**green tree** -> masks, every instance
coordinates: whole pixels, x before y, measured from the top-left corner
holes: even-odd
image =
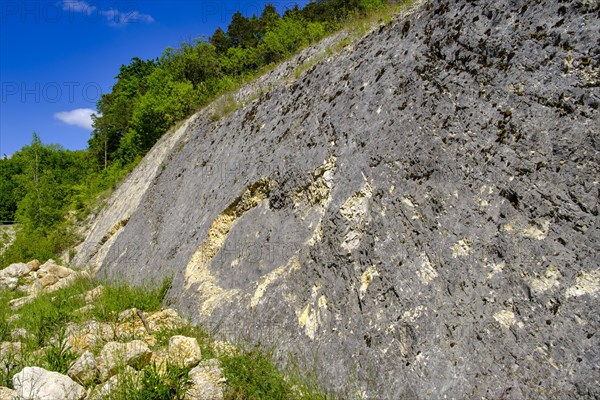
[[[64,197],[59,186],[56,181],[52,166],[53,158],[52,151],[57,149],[44,146],[38,135],[34,132],[31,144],[20,151],[25,162],[23,173],[16,177],[26,194],[19,202],[16,214],[16,220],[27,227],[38,229],[47,229],[62,217],[61,200]]]
[[[323,25],[319,23],[308,23],[300,17],[294,16],[280,19],[274,29],[270,30],[265,36],[262,46],[262,50],[265,55],[267,63],[281,60],[305,46],[323,37],[325,33],[325,29]]]
[[[233,15],[231,23],[229,25],[227,34],[233,47],[241,47],[246,48],[255,47],[259,43],[260,25],[258,18],[255,16],[247,18],[238,11]]]
[[[364,11],[363,2],[370,4],[378,0],[313,0],[302,9],[301,13],[308,21],[327,23],[334,26],[338,24],[349,15],[355,12]]]
[[[259,63],[259,54],[256,48],[231,47],[221,59],[221,67],[225,73],[235,76],[238,76],[256,69]]]
[[[161,68],[165,69],[175,79],[181,81],[190,81],[196,87],[201,83],[211,78],[219,77],[221,74],[217,51],[215,47],[206,41],[201,39],[196,39],[194,43],[183,43],[181,48],[165,53],[161,59]]]
[[[19,162],[18,157],[5,158],[0,158],[0,221],[14,221],[15,215],[17,208],[17,204],[20,198],[21,192],[18,184],[15,182],[14,177],[22,173],[22,167]]]
[[[120,71],[116,78],[117,82],[113,87],[111,93],[103,95],[97,104],[98,114],[94,119],[94,130],[91,138],[88,142],[90,152],[94,155],[103,168],[107,168],[110,161],[114,160],[119,148],[121,139],[129,129],[135,108],[138,100],[147,90],[146,79],[158,65],[154,60],[142,60],[136,57],[132,59],[131,64],[121,66]]]
[[[265,7],[259,19],[260,38],[263,39],[267,32],[268,32],[276,28],[278,22],[281,18],[277,11],[275,6],[269,2]]]
[[[188,116],[197,104],[197,94],[191,82],[177,80],[163,68],[157,68],[147,77],[148,90],[139,100],[134,110],[130,128],[121,140],[120,147],[120,153],[124,162],[132,162],[138,157],[142,157],[172,125]]]
[[[229,47],[231,47],[231,42],[225,31],[224,32],[219,26],[209,40],[210,42],[215,48],[218,53],[222,53],[226,52]]]

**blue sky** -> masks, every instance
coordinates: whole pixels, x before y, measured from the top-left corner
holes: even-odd
[[[266,3],[273,3],[281,13],[295,4],[304,5],[308,0],[239,1],[227,0],[159,0],[135,1],[113,0],[108,1],[76,0],[0,0],[0,156],[10,155],[31,141],[32,133],[37,132],[44,143],[57,143],[68,149],[85,149],[91,133],[89,114],[94,110],[101,93],[109,93],[121,64],[128,64],[132,57],[156,58],[168,47],[176,47],[182,42],[204,35],[210,36],[218,26],[226,28],[234,12],[239,10],[245,15],[260,14]]]

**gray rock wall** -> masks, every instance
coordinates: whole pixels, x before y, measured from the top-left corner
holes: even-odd
[[[599,90],[600,34],[598,1],[457,0],[425,2],[415,11],[374,32],[354,46],[312,68],[293,83],[276,88],[218,122],[199,114],[189,126],[185,145],[174,144],[163,168],[159,168],[100,264],[100,273],[136,283],[174,276],[169,300],[194,320],[230,337],[275,344],[283,364],[293,358],[315,367],[326,385],[347,397],[364,395],[376,399],[505,398],[599,398],[599,348],[600,232],[598,210],[600,171]]]

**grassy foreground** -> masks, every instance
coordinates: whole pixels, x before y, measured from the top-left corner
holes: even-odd
[[[20,349],[16,354],[0,357],[0,386],[12,388],[12,377],[26,366],[35,366],[65,374],[79,355],[67,345],[67,324],[93,321],[117,325],[120,313],[134,308],[147,313],[158,312],[171,282],[154,287],[132,287],[125,284],[116,284],[80,276],[72,285],[52,293],[41,293],[30,303],[13,312],[9,304],[10,300],[20,297],[24,294],[17,291],[0,290],[0,343],[21,342]],[[250,346],[234,346],[215,340],[207,331],[186,323],[173,329],[169,328],[155,332],[150,343],[153,351],[165,346],[173,335],[180,335],[196,338],[200,346],[203,358],[217,358],[225,379],[224,398],[229,400],[254,399],[329,399],[316,385],[295,371],[283,372],[276,367],[268,350]],[[185,368],[167,363],[165,368],[152,363],[141,369],[137,381],[124,379],[122,384],[108,396],[103,398],[114,400],[141,400],[184,399],[189,384],[188,373],[191,368]],[[104,289],[91,304],[85,300],[85,295],[101,284]],[[100,383],[97,379],[82,383],[87,388],[92,388]],[[103,342],[91,350],[96,356],[102,348]],[[224,345],[228,351],[219,351]]]

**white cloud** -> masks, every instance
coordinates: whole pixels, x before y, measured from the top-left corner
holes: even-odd
[[[141,22],[150,23],[154,22],[154,18],[150,15],[139,13],[138,11],[134,11],[126,13],[120,12],[117,10],[116,12],[118,13],[116,17],[111,18],[114,23],[120,24],[127,24],[131,22]],[[117,23],[116,19],[118,19],[118,23]]]
[[[57,119],[69,125],[77,126],[85,129],[92,130],[92,115],[97,113],[93,109],[84,108],[68,111],[55,113],[54,116]]]
[[[71,13],[81,13],[85,15],[88,22],[95,22],[101,19],[105,19],[110,26],[123,26],[132,23],[141,22],[150,24],[154,22],[154,18],[150,15],[141,13],[136,10],[121,10],[110,7],[106,9],[99,8],[97,3],[90,4],[82,0],[63,0],[62,6],[64,10],[68,11]],[[128,3],[131,5],[136,3]]]
[[[84,1],[74,0],[63,0],[63,9],[69,11],[76,12],[80,12],[88,14],[88,15],[92,13],[97,7],[90,5]]]

